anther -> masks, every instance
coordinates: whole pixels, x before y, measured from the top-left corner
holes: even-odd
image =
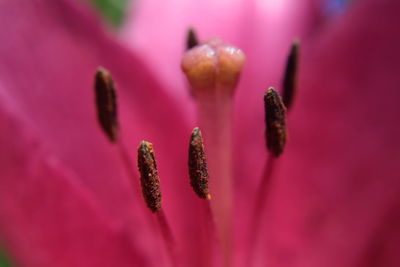
[[[287,59],[285,71],[282,84],[283,90],[282,98],[285,106],[289,109],[291,108],[296,92],[297,88],[298,63],[299,59],[299,50],[300,44],[299,40],[295,40],[292,45],[290,51],[289,55]]]
[[[187,37],[186,48],[188,50],[198,45],[199,43],[196,32],[195,31],[193,28],[190,28],[187,33]]]
[[[118,123],[117,114],[116,91],[115,85],[109,72],[105,68],[99,67],[96,72],[95,77],[95,97],[96,101],[97,111],[98,120],[103,130],[111,142],[117,141],[118,137]]]
[[[264,97],[265,114],[266,128],[266,141],[268,149],[274,157],[280,156],[283,152],[287,137],[286,126],[286,109],[278,93],[273,88],[269,88]]]
[[[221,41],[212,40],[205,44],[196,46],[186,52],[182,60],[181,67],[194,91],[195,95],[203,92],[207,92],[219,90],[221,91],[232,92],[236,86],[239,79],[240,73],[245,61],[244,53],[238,48],[226,44]]]
[[[190,140],[189,149],[189,159],[188,163],[189,167],[189,171],[190,183],[196,194],[201,198],[209,200],[211,197],[208,184],[209,176],[207,168],[207,164],[205,155],[204,150],[203,141],[201,132],[199,128],[195,128],[192,132]]]
[[[143,140],[138,147],[138,166],[140,174],[140,178],[142,190],[143,195],[147,205],[152,212],[156,212],[160,211],[161,207],[161,197],[160,184],[156,162],[156,161],[152,144]]]
[[[155,156],[152,144],[143,140],[138,147],[138,165],[143,196],[147,205],[156,216],[165,244],[172,266],[178,266],[175,244],[174,238],[166,216],[161,208],[161,195],[160,184],[157,167]]]

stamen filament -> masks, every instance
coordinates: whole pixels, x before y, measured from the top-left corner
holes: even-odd
[[[155,213],[157,222],[158,222],[160,229],[169,258],[171,262],[172,266],[176,267],[179,266],[179,263],[176,249],[176,245],[174,237],[172,231],[165,214],[163,210],[161,209]]]
[[[257,187],[258,189],[251,217],[251,224],[248,245],[248,266],[252,267],[256,259],[255,257],[258,246],[259,239],[261,226],[261,223],[263,219],[267,204],[267,200],[269,196],[269,192],[271,184],[272,178],[276,164],[276,160],[277,158],[270,153],[264,168],[260,185]]]
[[[134,192],[135,199],[139,200],[140,198],[141,193],[140,188],[140,183],[138,178],[134,170],[134,167],[133,162],[130,156],[127,148],[121,137],[117,140],[117,145],[119,156],[127,174],[130,179],[130,182],[133,184]],[[144,207],[143,205],[138,205],[141,207],[145,208]]]
[[[202,200],[203,204],[202,204],[205,216],[204,217],[204,228],[207,238],[206,248],[209,255],[207,255],[208,261],[208,266],[212,267],[213,266],[220,266],[221,259],[220,257],[221,253],[221,249],[220,242],[218,237],[217,232],[215,221],[212,210],[210,200]]]

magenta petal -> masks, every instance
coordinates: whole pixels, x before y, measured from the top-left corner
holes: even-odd
[[[156,151],[164,199],[163,204],[188,262],[201,256],[201,242],[191,242],[199,239],[198,202],[189,185],[186,154],[191,129],[186,125],[184,112],[165,93],[143,63],[134,55],[125,50],[107,36],[89,12],[71,0],[42,0],[28,1],[17,0],[5,2],[0,10],[0,32],[7,37],[0,45],[0,94],[4,102],[9,106],[16,121],[23,126],[26,132],[35,137],[43,150],[57,158],[63,166],[75,174],[64,178],[78,184],[91,195],[102,216],[119,227],[128,227],[139,234],[128,237],[134,242],[141,242],[145,254],[158,247],[161,237],[147,220],[147,210],[143,211],[144,202],[140,196],[134,195],[135,177],[128,177],[115,147],[110,144],[98,125],[94,108],[93,78],[96,68],[101,65],[109,69],[119,88],[119,107],[123,137],[127,148],[131,153],[134,169],[136,165],[135,149],[142,139],[152,141]],[[0,138],[18,144],[18,137],[3,131]],[[151,257],[163,265],[162,249],[156,249],[157,253]],[[51,180],[52,175],[46,175],[48,183],[60,188],[59,182]],[[55,179],[61,179],[64,175],[54,170]],[[37,171],[51,172],[50,167],[44,166]],[[12,193],[13,184],[6,184]],[[13,218],[4,223],[13,224]],[[202,263],[199,259],[194,265]]]
[[[12,114],[4,112],[1,107],[0,114],[0,119],[3,129],[0,139],[0,145],[2,149],[0,156],[0,164],[2,171],[0,182],[0,233],[1,241],[6,247],[13,264],[20,266],[45,267],[80,266],[84,267],[95,266],[150,266],[143,250],[144,246],[140,246],[130,240],[131,231],[113,225],[102,216],[91,194],[86,191],[76,181],[73,173],[65,168],[53,157],[45,154],[36,141],[30,136],[23,132],[23,128],[11,118]],[[136,242],[144,237],[137,237]]]
[[[366,0],[357,2],[341,20],[327,28],[317,43],[308,45],[304,52],[299,96],[289,119],[291,140],[288,145],[287,154],[283,157],[270,203],[269,216],[266,220],[267,261],[276,266],[340,266],[344,267],[365,266],[377,266],[394,267],[400,265],[400,222],[399,217],[400,199],[399,160],[400,142],[400,128],[398,123],[400,111],[398,73],[400,58],[400,37],[398,33],[400,2],[395,0]]]
[[[34,135],[38,136],[46,149],[57,155],[64,164],[79,174],[82,183],[96,195],[100,204],[109,215],[118,219],[132,216],[132,183],[126,175],[115,148],[110,144],[101,131],[97,122],[94,105],[93,78],[97,66],[102,65],[108,68],[114,76],[119,88],[121,122],[128,147],[135,151],[137,143],[143,138],[149,138],[158,142],[168,140],[169,135],[161,134],[154,126],[161,122],[161,126],[177,124],[179,129],[184,124],[172,102],[163,95],[154,77],[150,75],[143,64],[108,38],[101,30],[98,24],[82,8],[78,8],[69,1],[55,1],[39,0],[28,4],[23,1],[11,1],[2,7],[0,15],[3,35],[8,37],[0,46],[0,78],[2,82],[1,90],[3,97],[18,112],[18,116]],[[168,114],[169,121],[161,115]]]

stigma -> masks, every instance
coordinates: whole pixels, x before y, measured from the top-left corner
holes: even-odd
[[[242,50],[226,43],[219,39],[214,38],[205,43],[196,45],[187,51],[183,57],[181,63],[181,67],[187,78],[193,90],[195,96],[206,92],[206,93],[218,91],[222,92],[233,93],[238,83],[241,71],[245,63],[245,56]]]

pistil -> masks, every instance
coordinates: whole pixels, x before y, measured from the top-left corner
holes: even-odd
[[[232,150],[231,145],[232,139],[231,135],[232,131],[231,126],[232,97],[238,82],[241,70],[245,61],[245,57],[242,51],[217,39],[214,39],[203,45],[198,45],[186,52],[182,60],[182,68],[192,88],[192,92],[197,102],[199,122],[200,126],[203,131],[210,176],[210,180],[211,194],[213,195],[212,208],[223,251],[225,265],[230,266],[232,243],[232,165],[231,160]]]

